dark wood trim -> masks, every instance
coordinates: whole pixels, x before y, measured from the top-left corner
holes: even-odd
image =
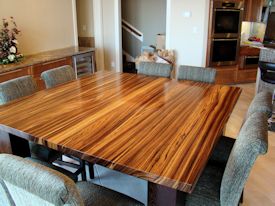
[[[12,154],[12,150],[10,141],[9,134],[5,132],[0,130],[0,153],[5,153]]]

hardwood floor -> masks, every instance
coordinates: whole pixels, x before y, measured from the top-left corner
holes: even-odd
[[[252,170],[245,187],[244,194],[244,201],[243,206],[275,206],[275,132],[269,132],[269,148],[267,154],[258,158]],[[231,137],[236,138],[240,129],[248,107],[254,96],[255,92],[255,84],[243,84],[237,85],[243,89],[242,93],[238,102],[228,122],[227,127],[225,131],[225,135]]]

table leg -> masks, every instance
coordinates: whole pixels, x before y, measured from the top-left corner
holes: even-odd
[[[11,144],[10,141],[9,134],[5,132],[0,130],[0,153],[5,153],[12,154]]]
[[[29,143],[28,141],[24,139],[11,134],[9,134],[10,141],[12,152],[12,154],[23,157],[30,157],[31,154],[30,153]]]
[[[148,206],[174,206],[176,205],[177,195],[177,190],[160,185],[154,183],[148,182]]]

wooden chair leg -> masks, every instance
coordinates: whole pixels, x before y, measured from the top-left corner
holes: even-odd
[[[90,179],[94,179],[94,164],[90,163],[88,163],[89,169]]]

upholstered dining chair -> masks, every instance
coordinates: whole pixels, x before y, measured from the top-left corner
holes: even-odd
[[[139,206],[144,204],[124,195],[94,184],[87,182],[79,182],[75,184],[70,178],[56,171],[39,164],[33,162],[13,155],[4,154],[0,154],[0,201],[1,205],[10,206],[20,205],[21,206],[35,206],[39,205],[48,206],[99,206],[97,205],[106,206],[126,205],[129,206]]]
[[[3,105],[8,103],[13,100],[30,95],[36,92],[37,88],[36,84],[34,80],[31,76],[25,76],[17,78],[0,83],[0,105]],[[47,148],[37,144],[29,142],[31,154],[31,156],[47,162],[51,162],[56,159],[58,155],[56,151]]]
[[[164,77],[169,78],[171,77],[172,67],[172,65],[170,64],[159,63],[151,62],[140,62],[138,66],[137,71],[138,74],[142,74],[150,76]]]
[[[241,129],[236,141],[231,152],[225,168],[210,163],[209,162],[198,181],[192,194],[186,194],[185,201],[185,205],[190,206],[210,205],[213,206],[217,205],[226,206],[234,206],[238,205],[245,183],[254,164],[258,156],[266,153],[268,148],[267,131],[267,116],[263,113],[257,112],[249,116]]]
[[[63,84],[76,79],[76,75],[73,68],[69,65],[64,65],[66,66],[63,66],[48,70],[41,73],[41,77],[44,81],[47,89],[55,87],[61,84]],[[79,171],[79,169],[81,170],[82,180],[86,180],[85,162],[79,159],[72,156],[69,156],[80,163],[76,164],[63,161],[61,156],[60,160],[57,160],[56,163],[67,166],[75,168]],[[94,176],[93,165],[89,165],[91,179],[95,177]]]
[[[267,91],[264,91],[257,93],[249,107],[247,113],[247,117],[251,116],[253,113],[258,112],[266,113],[267,117],[271,117],[272,113],[272,93]]]
[[[46,88],[51,88],[56,86],[73,80],[76,79],[76,75],[73,68],[69,65],[65,65],[60,67],[45,71],[41,73],[41,77],[44,81],[46,86]]]
[[[181,65],[178,69],[178,71],[176,75],[178,81],[179,80],[186,80],[202,82],[209,83],[215,83],[216,74],[216,70],[211,68],[196,67],[192,66]]]
[[[3,105],[8,103],[13,100],[26,96],[30,95],[36,92],[37,91],[37,87],[35,83],[35,82],[31,76],[24,76],[22,77],[21,77],[9,80],[5,82],[0,83],[0,105]]]
[[[265,114],[268,119],[272,114],[272,95],[271,93],[266,91],[262,91],[262,92],[256,94],[256,95],[252,101],[248,109],[245,120],[244,119],[243,125],[247,118],[248,118],[255,113],[261,113]],[[211,156],[209,161],[211,161],[217,163],[221,165],[225,165],[229,157],[231,151],[235,142],[235,139],[228,137],[222,136],[216,146]]]

